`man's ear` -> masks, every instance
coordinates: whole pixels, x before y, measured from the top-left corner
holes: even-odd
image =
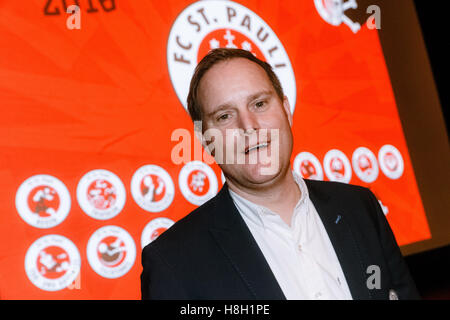
[[[283,107],[284,109],[290,125],[292,128],[293,118],[291,111],[289,102],[287,96],[284,96],[283,103]]]

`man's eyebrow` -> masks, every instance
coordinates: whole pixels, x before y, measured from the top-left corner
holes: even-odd
[[[247,103],[249,103],[265,95],[273,95],[275,91],[271,90],[263,90],[249,96],[247,99]],[[232,107],[231,103],[226,102],[226,103],[220,105],[214,110],[206,114],[206,117],[209,117],[223,110],[229,109]]]
[[[225,103],[220,105],[219,105],[216,109],[206,114],[207,117],[209,117],[217,113],[217,112],[231,108],[231,104],[227,103]]]
[[[262,96],[275,94],[274,93],[272,90],[263,90],[251,95],[247,98],[247,103],[249,103],[261,97]]]

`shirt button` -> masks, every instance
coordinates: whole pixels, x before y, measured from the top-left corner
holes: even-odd
[[[302,249],[302,247],[299,243],[298,247],[298,251],[301,251]]]

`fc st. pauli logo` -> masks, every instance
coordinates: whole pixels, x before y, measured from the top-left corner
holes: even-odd
[[[282,44],[273,30],[255,13],[249,9],[232,1],[216,0],[209,1],[198,1],[189,6],[179,14],[174,23],[170,32],[167,48],[167,60],[170,77],[174,88],[181,103],[186,109],[186,100],[189,89],[189,80],[192,76],[197,64],[210,50],[221,47],[226,48],[238,48],[252,52],[255,56],[269,63],[279,78],[285,93],[289,100],[292,112],[294,111],[296,98],[296,85],[294,73],[288,56]]]

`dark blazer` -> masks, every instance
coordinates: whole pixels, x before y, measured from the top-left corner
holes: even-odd
[[[225,184],[219,193],[213,198],[176,223],[155,240],[145,247],[142,253],[141,293],[144,299],[286,299],[276,279],[251,233],[234,204]],[[340,183],[305,180],[312,201],[325,227],[341,265],[353,299],[389,299],[389,293],[394,291],[400,299],[416,299],[420,298],[388,223],[374,195],[367,188]],[[371,265],[380,267],[380,288],[368,289],[367,282],[370,276],[374,274]]]

